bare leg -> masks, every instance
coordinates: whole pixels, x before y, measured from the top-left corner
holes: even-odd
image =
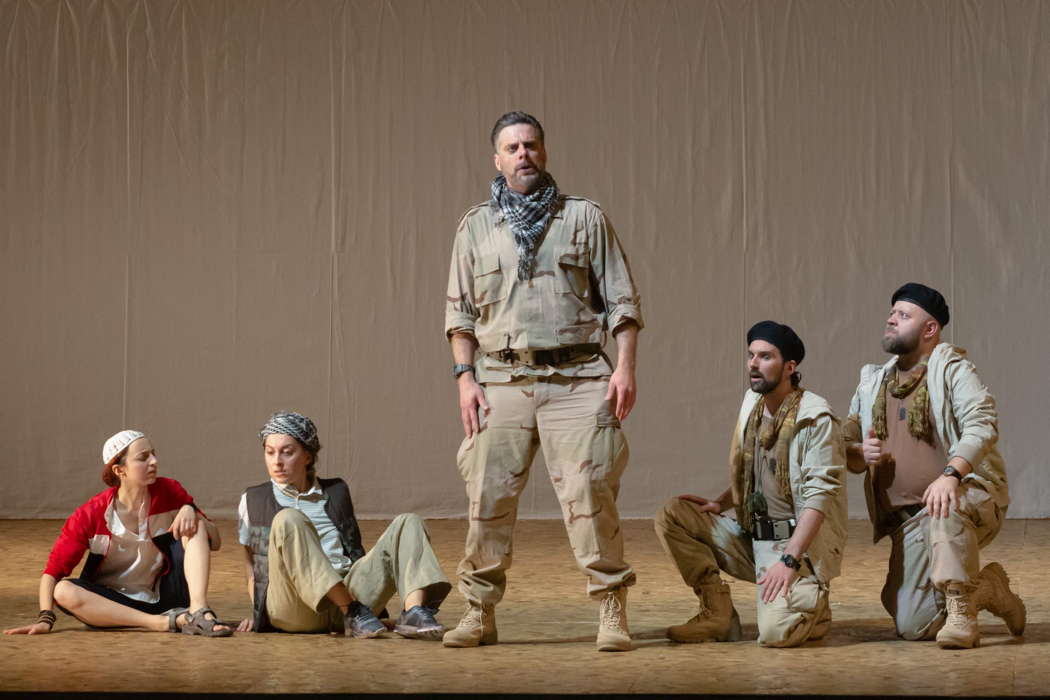
[[[404,606],[404,610],[409,610],[413,607],[424,604],[425,600],[425,596],[424,589],[417,589],[405,597]]]
[[[55,600],[63,607],[68,610],[84,623],[98,627],[133,627],[157,631],[168,631],[168,618],[163,615],[151,615],[120,604],[89,591],[67,581],[60,581],[55,587]]]
[[[350,605],[354,601],[348,589],[343,582],[338,582],[326,593],[326,597],[342,611],[345,616]]]
[[[207,591],[210,573],[210,560],[211,556],[206,530],[203,524],[199,524],[196,532],[193,536],[181,538],[185,554],[183,563],[184,573],[190,593],[190,611],[196,611],[203,607],[209,607],[207,599]],[[215,625],[216,630],[229,629],[224,625]],[[181,616],[179,623],[185,622],[186,616]]]

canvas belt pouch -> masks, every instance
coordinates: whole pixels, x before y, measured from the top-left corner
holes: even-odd
[[[775,520],[759,515],[754,516],[751,531],[752,539],[766,541],[771,540],[775,541],[786,540],[790,538],[796,529],[796,519],[780,520]]]

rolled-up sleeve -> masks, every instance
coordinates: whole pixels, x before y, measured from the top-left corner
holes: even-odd
[[[643,329],[644,325],[641,311],[640,296],[635,285],[628,261],[610,221],[600,210],[595,209],[596,218],[593,224],[594,233],[592,263],[592,269],[606,309],[608,329],[613,332],[625,322],[632,321]]]
[[[968,360],[951,363],[946,375],[954,414],[960,435],[958,442],[952,447],[950,457],[958,456],[964,459],[974,468],[983,462],[987,454],[996,445],[998,438],[998,420],[995,400],[977,374],[974,365]]]
[[[462,222],[454,241],[448,281],[445,317],[445,329],[446,339],[456,333],[475,334],[475,325],[479,315],[475,304],[473,288],[473,258],[466,241],[466,223]]]
[[[863,442],[863,434],[861,426],[859,413],[855,413],[848,416],[842,427],[843,440],[846,445]]]
[[[807,428],[808,433],[805,444],[805,452],[801,457],[801,470],[803,478],[800,493],[804,508],[811,508],[826,514],[844,486],[845,470],[845,456],[840,428],[836,419],[827,413],[817,417]]]

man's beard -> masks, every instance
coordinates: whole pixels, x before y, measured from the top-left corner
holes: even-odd
[[[751,390],[757,393],[763,395],[773,392],[779,385],[779,381],[775,380],[769,380],[761,376],[751,376]],[[754,380],[758,380],[756,384]]]
[[[523,190],[522,194],[531,194],[543,183],[544,179],[543,175],[545,171],[540,168],[533,162],[528,165],[532,168],[533,172],[526,175],[518,174],[525,168],[516,168],[507,179],[508,185],[512,183]]]
[[[882,348],[885,352],[899,356],[908,354],[916,350],[919,345],[918,333],[911,337],[898,334],[894,336],[883,336],[881,343]]]

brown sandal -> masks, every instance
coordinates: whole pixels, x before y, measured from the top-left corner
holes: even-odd
[[[179,626],[177,621],[179,616],[189,613],[189,608],[185,607],[175,607],[162,614],[168,618],[168,632],[177,632],[181,631],[181,627]]]
[[[233,635],[233,630],[232,626],[219,620],[215,612],[211,608],[202,607],[188,615],[187,621],[183,625],[181,629],[182,633],[192,635],[200,635],[208,637],[225,637]],[[229,628],[221,631],[214,628],[218,625],[222,625]],[[206,616],[209,612],[213,617],[208,619]]]

